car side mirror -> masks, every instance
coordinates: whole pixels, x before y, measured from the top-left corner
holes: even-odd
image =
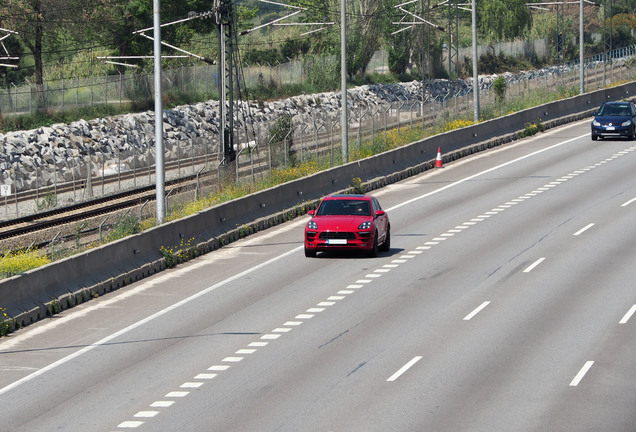
[[[375,214],[376,217],[378,217],[382,216],[386,214],[385,211],[381,210],[377,210]]]
[[[310,210],[306,213],[310,216],[314,216],[315,214],[315,210],[311,209],[313,210]]]

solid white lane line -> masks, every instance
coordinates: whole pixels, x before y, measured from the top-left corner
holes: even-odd
[[[634,198],[622,204],[621,207],[625,207],[633,203],[634,202],[636,202],[636,198]]]
[[[595,225],[595,223],[591,223],[589,224],[573,234],[574,236],[578,236]]]
[[[471,319],[487,306],[490,304],[490,301],[485,301],[479,306],[469,314],[465,317],[464,316],[463,320],[467,321]]]
[[[636,311],[636,304],[630,308],[630,309],[623,317],[619,323],[620,324],[626,324]]]
[[[546,259],[547,258],[543,257],[539,259],[532,264],[523,271],[525,273],[529,273]]]
[[[577,386],[592,366],[594,363],[594,361],[588,361],[584,365],[579,372],[572,381],[571,380],[570,386]]]
[[[417,356],[412,359],[395,373],[390,377],[386,380],[389,382],[395,381],[396,380],[417,362],[422,359],[422,356]]]

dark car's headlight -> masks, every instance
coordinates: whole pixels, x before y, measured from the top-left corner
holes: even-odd
[[[595,119],[592,123],[593,126],[601,126],[600,122],[599,122],[596,120]]]
[[[631,120],[628,120],[624,122],[620,125],[624,127],[626,126],[630,126],[632,123],[632,121]]]
[[[358,228],[359,229],[361,230],[368,229],[371,227],[371,221],[366,221],[362,223],[361,223]]]
[[[308,229],[315,230],[319,229],[318,228],[318,226],[316,222],[314,221],[309,221],[307,225]]]

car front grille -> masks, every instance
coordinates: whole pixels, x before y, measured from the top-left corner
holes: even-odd
[[[355,240],[356,238],[355,234],[352,232],[322,232],[319,237],[321,240],[340,239]]]

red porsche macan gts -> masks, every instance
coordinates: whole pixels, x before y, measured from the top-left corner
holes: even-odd
[[[390,247],[390,226],[388,214],[382,210],[376,198],[368,195],[348,194],[344,195],[333,195],[324,198],[316,211],[311,210],[308,214],[312,217],[305,227],[305,256],[314,257],[318,251],[366,251],[373,257],[377,256],[379,251],[388,251]]]

